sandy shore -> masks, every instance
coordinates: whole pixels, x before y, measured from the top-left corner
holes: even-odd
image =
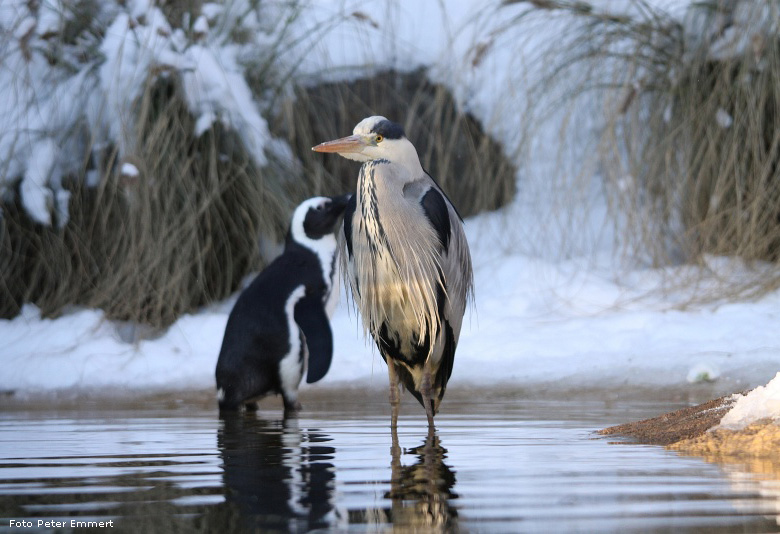
[[[780,463],[780,426],[768,419],[758,421],[741,430],[717,429],[721,419],[743,393],[725,396],[697,405],[647,419],[615,426],[601,430],[599,434],[629,437],[641,443],[661,445],[684,454],[702,456],[709,460],[726,462],[741,459],[760,458]]]

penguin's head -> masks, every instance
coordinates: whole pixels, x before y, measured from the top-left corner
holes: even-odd
[[[292,219],[288,238],[303,244],[312,241],[316,241],[325,236],[332,236],[334,233],[351,195],[347,195],[332,197],[315,197],[305,200],[295,209]]]

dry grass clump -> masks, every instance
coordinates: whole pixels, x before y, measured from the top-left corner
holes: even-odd
[[[44,200],[57,189],[59,206],[35,206],[55,219],[51,226],[31,211],[19,184],[30,183],[7,163],[0,162],[0,182],[7,193],[0,200],[0,318],[14,318],[25,303],[35,303],[44,317],[55,317],[74,305],[103,309],[109,319],[164,329],[183,314],[233,293],[247,274],[264,266],[260,240],[281,241],[293,207],[307,196],[354,191],[358,168],[342,159],[316,157],[309,149],[319,142],[347,134],[365,116],[380,113],[404,124],[425,165],[452,197],[464,216],[503,205],[514,196],[515,170],[502,155],[501,147],[486,136],[473,118],[458,111],[455,101],[443,87],[429,82],[422,71],[411,74],[386,73],[351,83],[327,84],[295,91],[296,99],[283,105],[273,127],[291,142],[292,154],[276,138],[253,144],[249,130],[264,119],[244,116],[245,109],[226,108],[242,120],[212,121],[204,128],[200,120],[211,107],[192,105],[200,97],[178,61],[139,64],[147,85],[141,81],[126,106],[110,107],[98,98],[103,116],[87,120],[81,109],[69,111],[68,133],[53,129],[30,138],[75,141],[67,145],[73,164],[57,176],[56,188],[48,177],[35,184]],[[11,42],[23,48],[29,38],[48,47],[47,63],[60,78],[69,78],[71,67],[91,76],[112,58],[119,64],[132,59],[102,50],[107,26],[114,14],[109,10],[93,18],[94,0],[73,0],[62,7],[73,11],[56,31],[41,37],[34,32]],[[204,3],[200,0],[178,0],[161,3],[162,15],[135,20],[127,27],[133,35],[184,36],[196,45],[207,35],[217,34],[231,43],[252,43],[252,25],[241,25],[240,20],[264,20],[257,1],[228,3],[206,33],[192,31]],[[291,36],[282,30],[272,32],[276,41],[247,60],[227,54],[228,64],[235,60],[253,98],[269,108],[269,99],[285,94],[294,68],[277,55]],[[302,8],[298,2],[279,4],[279,25],[287,27]],[[151,27],[161,17],[170,21],[172,26]],[[102,120],[122,133],[105,133]],[[29,106],[36,106],[40,95],[31,94]],[[39,87],[29,83],[25,87],[34,93]]]
[[[305,179],[311,192],[352,191],[356,188],[358,164],[342,158],[325,158],[311,151],[311,147],[321,142],[348,135],[359,121],[371,115],[382,115],[401,124],[418,151],[423,166],[439,183],[464,217],[483,211],[496,209],[511,201],[516,191],[515,166],[504,156],[501,146],[487,135],[473,117],[458,110],[456,103],[447,89],[428,80],[425,71],[419,70],[411,73],[389,71],[347,83],[329,83],[295,89],[295,99],[284,104],[272,127],[276,134],[286,138],[303,162]]]
[[[0,226],[3,253],[0,260],[3,283],[0,287],[0,316],[14,316],[24,302],[35,302],[45,316],[55,316],[71,305],[103,308],[109,318],[144,323],[153,327],[165,327],[181,315],[213,300],[223,298],[236,289],[244,275],[259,266],[258,235],[282,237],[291,203],[277,164],[261,170],[252,163],[235,135],[215,127],[200,137],[194,135],[194,123],[171,80],[151,85],[139,105],[137,154],[131,162],[140,170],[137,176],[123,174],[114,148],[107,149],[98,163],[87,158],[87,167],[104,175],[97,187],[88,187],[82,179],[71,181],[70,221],[61,230],[32,223],[17,202],[5,206]]]
[[[6,176],[10,164],[0,162],[0,180],[9,184],[10,193],[0,199],[0,317],[13,318],[25,303],[35,303],[46,317],[57,316],[73,306],[102,308],[110,319],[163,328],[187,312],[233,293],[246,275],[262,266],[259,238],[281,240],[295,199],[305,195],[304,186],[292,177],[294,164],[272,149],[263,154],[268,163],[261,168],[244,143],[241,132],[215,121],[208,130],[197,136],[194,116],[188,105],[180,73],[168,65],[157,65],[145,72],[147,80],[138,97],[129,103],[133,119],[112,115],[113,108],[101,111],[111,123],[123,122],[124,128],[120,141],[91,126],[86,118],[74,123],[72,132],[49,131],[52,138],[69,137],[82,153],[74,155],[81,167],[62,176],[62,186],[69,194],[67,221],[56,211],[57,225],[36,224],[23,204],[17,176]],[[59,5],[68,15],[62,29],[43,38],[50,52],[49,63],[54,70],[70,56],[97,70],[104,59],[100,48],[108,21],[97,20],[94,0],[76,0]],[[285,83],[272,48],[257,51],[256,63],[245,67],[252,76],[252,89],[259,95]],[[188,32],[203,3],[199,0],[174,0],[160,5],[175,29]],[[223,32],[234,42],[242,36],[231,35],[242,27],[227,16],[219,19],[229,26]],[[225,10],[237,7],[256,13],[260,5],[255,1],[224,4]],[[288,14],[287,25],[298,7],[293,2],[281,7]],[[150,21],[143,17],[134,23],[137,31]],[[276,34],[281,39],[285,34],[282,28]]]
[[[361,118],[380,111],[402,122],[417,146],[426,168],[437,178],[465,216],[501,206],[512,198],[515,186],[513,167],[503,156],[499,145],[486,136],[472,117],[458,113],[450,95],[419,72],[412,75],[389,73],[347,84],[328,84],[296,91],[297,101],[287,103],[274,128],[285,133],[304,164],[305,172],[268,154],[271,165],[260,170],[251,160],[235,134],[216,127],[199,137],[194,136],[194,118],[189,114],[173,79],[151,85],[138,105],[138,128],[135,155],[129,161],[140,170],[138,177],[122,174],[116,147],[106,147],[97,158],[86,153],[84,172],[99,172],[99,186],[90,188],[83,179],[73,179],[66,185],[71,192],[69,222],[61,229],[32,223],[17,200],[4,204],[0,228],[0,317],[15,317],[24,302],[34,302],[45,316],[56,316],[74,305],[102,308],[109,318],[163,328],[181,315],[234,292],[245,275],[262,266],[258,238],[282,239],[292,207],[308,196],[354,191],[358,169],[342,158],[318,158],[309,150],[314,144],[347,134]]]
[[[718,291],[699,297],[752,296],[780,287],[780,62],[780,3],[716,0],[690,3],[686,13],[670,13],[644,0],[633,0],[615,14],[589,2],[536,0],[529,3],[533,8],[568,13],[573,21],[565,52],[555,48],[556,69],[543,83],[570,84],[569,97],[592,96],[593,110],[606,118],[599,151],[608,198],[629,256],[658,266],[686,262],[710,267],[712,256],[737,257],[755,266],[753,273],[736,279],[729,273],[707,273],[722,277]]]

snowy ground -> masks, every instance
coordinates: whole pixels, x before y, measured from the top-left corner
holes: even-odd
[[[754,302],[730,303],[680,310],[674,304],[685,301],[688,294],[652,292],[664,282],[669,271],[635,270],[616,279],[613,253],[589,245],[587,251],[570,249],[565,260],[527,245],[530,232],[534,243],[556,242],[555,227],[538,216],[547,212],[556,192],[547,190],[543,177],[552,153],[540,151],[527,163],[518,201],[502,213],[479,216],[466,222],[476,270],[476,300],[464,322],[451,385],[499,385],[532,390],[536,388],[693,388],[703,381],[715,381],[717,392],[726,393],[766,384],[780,368],[780,290]],[[0,321],[0,388],[25,393],[60,390],[213,388],[213,372],[232,300],[184,317],[156,339],[125,343],[119,332],[127,326],[113,324],[95,310],[77,310],[55,320],[41,319],[36,308],[29,304],[18,318]],[[523,89],[522,57],[495,43],[477,67],[472,63],[473,44],[480,42],[477,25],[465,32],[464,20],[477,20],[484,7],[470,2],[447,3],[448,13],[442,13],[440,2],[401,2],[374,12],[375,3],[341,4],[343,13],[362,13],[350,23],[360,28],[360,46],[354,46],[354,26],[335,30],[311,49],[300,68],[314,77],[325,70],[331,78],[382,66],[413,66],[417,61],[437,65],[432,74],[450,85],[463,104],[483,120],[489,130],[512,150],[518,141],[515,124],[522,105],[508,97]],[[387,381],[385,367],[372,344],[362,339],[359,321],[344,298],[334,318],[335,352],[330,373],[316,387],[358,386],[384,388]],[[581,234],[599,234],[603,207],[597,197],[582,206]],[[333,16],[327,3],[319,3],[303,19],[302,28]],[[539,146],[563,142],[548,135],[539,139]],[[583,242],[576,233],[567,237],[573,243]],[[531,48],[535,36],[523,36]]]
[[[768,383],[780,367],[780,338],[776,332],[780,314],[780,291],[757,302],[729,303],[681,311],[672,308],[673,296],[657,297],[644,294],[663,277],[660,271],[632,272],[633,286],[615,283],[609,268],[580,260],[553,263],[520,254],[502,253],[493,259],[490,234],[491,215],[467,222],[476,268],[476,300],[464,323],[451,385],[509,385],[526,389],[541,386],[565,389],[637,387],[694,387],[697,380],[715,380],[723,394]],[[131,344],[121,340],[118,327],[94,310],[75,311],[55,320],[41,319],[35,306],[26,306],[23,314],[12,320],[0,321],[0,337],[3,341],[0,381],[4,388],[30,392],[68,388],[213,388],[213,372],[232,300],[182,318],[160,337]],[[326,378],[316,386],[386,387],[386,366],[370,343],[363,340],[359,320],[344,297],[332,322],[335,338],[334,362]]]

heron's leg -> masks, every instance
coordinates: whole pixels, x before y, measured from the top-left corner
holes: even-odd
[[[429,429],[430,430],[434,428],[433,416],[434,418],[431,378],[431,370],[427,361],[423,370],[423,375],[421,387],[421,393],[428,421]]]
[[[393,361],[388,358],[388,371],[390,386],[390,391],[389,398],[391,406],[391,428],[395,429],[397,425],[397,421],[400,404],[399,379]]]

